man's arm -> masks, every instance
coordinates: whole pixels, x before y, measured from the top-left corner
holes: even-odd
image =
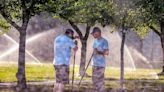
[[[98,51],[95,47],[94,51],[96,54],[101,55],[108,55],[109,54],[109,50],[107,49],[106,49],[103,51]]]

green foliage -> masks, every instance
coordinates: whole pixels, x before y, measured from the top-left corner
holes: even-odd
[[[164,18],[164,0],[139,0],[137,3],[137,5],[139,5],[142,11],[142,14],[143,12],[146,16],[147,14],[147,21],[152,22],[154,21],[152,20],[156,21],[162,19],[160,18]]]
[[[141,26],[137,26],[134,28],[132,30],[137,33],[140,37],[140,38],[144,39],[144,37],[148,34],[149,30],[150,30],[148,26],[144,25],[146,26],[142,25]]]
[[[55,17],[56,16],[59,16],[64,19],[69,20],[75,23],[84,23],[92,26],[96,23],[101,23],[102,25],[107,24],[108,24],[112,21],[113,9],[112,2],[113,4],[112,0],[106,1],[108,0],[86,0],[88,1],[84,0],[57,0],[57,2],[56,3],[60,6],[58,6],[56,11],[59,11],[54,13],[56,13]],[[51,10],[51,12],[55,12],[53,11]]]
[[[150,29],[146,23],[144,23],[142,16],[142,15],[137,7],[136,9],[135,9],[131,11],[130,12],[127,19],[129,21],[130,19],[131,23],[130,21],[131,24],[129,24],[131,28],[131,30],[135,32],[142,38],[144,38],[146,36]]]
[[[115,0],[114,4],[115,6],[115,14],[114,18],[115,22],[114,23],[117,27],[121,28],[123,27],[127,29],[135,32],[142,38],[144,38],[149,31],[149,27],[147,23],[146,21],[145,23],[145,18],[146,16],[143,17],[143,12],[142,14],[141,10],[136,4],[137,1],[135,0],[126,0],[122,1],[118,0]]]
[[[147,24],[149,26],[153,26],[157,29],[159,29],[159,23],[163,18],[164,20],[164,0],[138,0],[136,3],[137,6],[139,7],[141,15],[142,15],[143,23]]]
[[[9,25],[5,20],[1,18],[0,21],[0,35],[7,32],[8,31],[10,26]]]
[[[51,4],[51,2],[55,0],[25,0],[26,1],[20,0],[2,0],[0,3],[0,14],[4,16],[2,17],[6,17],[4,18],[12,21],[20,25],[23,21],[24,18],[27,18],[28,20],[33,16],[42,12],[47,11],[45,10],[49,7],[48,6],[50,7],[50,5],[49,5],[47,6],[48,3]],[[23,15],[23,12],[26,12],[26,15]]]
[[[117,27],[121,28],[125,27],[123,28],[132,28],[135,24],[136,26],[137,21],[136,23],[135,21],[137,18],[136,14],[137,15],[135,6],[134,5],[134,1],[132,0],[124,0],[122,1],[118,0],[114,0],[115,11],[114,20],[115,20],[114,23]]]
[[[3,8],[2,7],[1,12],[3,10],[5,14],[6,12],[6,15],[9,15],[5,17],[8,17],[10,19],[15,19],[20,20],[21,18],[21,13],[20,9],[21,11],[21,6],[20,1],[16,0],[4,0],[4,2],[2,3],[0,3]]]

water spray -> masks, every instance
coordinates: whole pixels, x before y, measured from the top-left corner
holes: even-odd
[[[4,36],[15,44],[14,46],[7,51],[1,55],[0,54],[0,59],[15,51],[15,50],[19,48],[19,43],[17,42],[12,38],[6,34],[4,34]],[[33,63],[37,63],[42,65],[42,63],[33,55],[27,50],[24,51],[36,61]],[[33,40],[33,39],[30,39],[33,38],[34,37],[32,37],[28,39],[30,40],[27,40],[27,43]],[[37,37],[39,37],[38,35]],[[36,40],[36,37],[35,38]]]

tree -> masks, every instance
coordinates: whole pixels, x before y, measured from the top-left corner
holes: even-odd
[[[77,33],[79,35],[82,46],[81,51],[81,56],[80,65],[79,74],[82,75],[84,74],[86,60],[87,42],[88,37],[90,32],[90,28],[96,24],[97,23],[102,23],[102,25],[110,23],[112,19],[111,18],[113,11],[112,12],[113,7],[112,6],[112,2],[108,2],[107,0],[73,0],[67,0],[61,1],[59,0],[58,4],[59,4],[58,10],[56,11],[60,11],[58,13],[56,12],[54,13],[58,14],[54,16],[58,16],[63,19],[64,19],[69,22],[69,23],[72,27]],[[78,24],[86,24],[85,35],[82,34],[82,30],[79,29]],[[49,9],[50,11],[54,12],[53,10]]]
[[[120,57],[121,55],[120,60],[120,82],[121,92],[124,92],[124,84],[123,86],[124,82],[124,47],[126,36],[127,31],[131,28],[132,24],[132,18],[129,14],[130,10],[129,1],[127,4],[127,0],[123,1],[119,1],[115,0],[115,4],[116,8],[115,13],[116,11],[114,18],[115,16],[114,20],[115,18],[114,26],[115,24],[117,28],[121,29],[122,37],[120,52]]]
[[[141,16],[143,23],[142,21],[142,25],[144,25],[148,27],[153,30],[156,34],[160,36],[161,41],[161,45],[163,53],[163,63],[164,63],[164,1],[162,0],[138,0],[136,3],[136,4],[140,10],[142,12],[140,12],[142,16],[142,18]],[[164,75],[164,64],[163,66],[163,68],[161,73],[158,73]]]
[[[28,24],[29,21],[31,17],[45,10],[45,5],[49,2],[53,2],[53,0],[1,0],[0,5],[0,13],[5,20],[12,26],[20,33],[19,42],[19,53],[18,66],[18,70],[16,74],[17,82],[17,84],[18,90],[22,92],[23,89],[26,89],[27,85],[26,85],[25,68],[25,59],[26,37],[26,31]],[[56,6],[54,5],[53,5],[54,7]],[[47,7],[49,6],[48,4]]]
[[[124,92],[123,85],[124,87],[123,83],[124,85],[124,46],[126,39],[126,35],[128,31],[137,31],[132,29],[136,29],[140,23],[139,16],[138,17],[139,13],[139,11],[138,10],[136,6],[135,8],[135,4],[134,1],[136,0],[122,0],[124,1],[120,0],[122,1],[118,0],[114,0],[114,4],[113,2],[114,8],[114,17],[113,15],[114,22],[111,24],[115,25],[116,28],[120,29],[122,34],[122,38],[120,52],[120,72],[121,70],[120,75],[120,87],[121,87],[120,91],[123,92]],[[141,32],[140,30],[139,33]]]

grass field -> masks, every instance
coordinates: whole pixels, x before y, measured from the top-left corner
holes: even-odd
[[[127,90],[133,90],[137,88],[142,89],[146,87],[149,89],[156,90],[159,86],[160,90],[162,90],[161,92],[164,90],[164,77],[155,75],[161,71],[157,69],[139,69],[133,70],[129,69],[125,69],[125,86]],[[55,80],[54,78],[55,73],[54,72],[54,68],[52,64],[41,64],[43,65],[35,64],[26,64],[26,78],[28,82],[37,81],[44,81]],[[16,82],[16,78],[15,75],[17,71],[17,64],[15,63],[0,63],[0,82]],[[120,69],[119,68],[115,68],[107,67],[105,72],[105,76],[106,88],[112,89],[115,88],[119,88]],[[91,78],[84,78],[85,81],[89,80],[89,83],[83,83],[82,87],[85,88],[91,88]],[[80,77],[77,76],[79,67],[77,66],[76,65],[75,72],[75,80],[80,80]],[[90,66],[87,72],[90,76],[92,72],[92,68]],[[70,67],[70,70],[72,74],[72,67]],[[70,81],[72,77],[71,77],[72,75],[70,73]],[[68,85],[67,89],[71,88]],[[151,92],[155,92],[157,91],[153,91]],[[48,87],[52,87],[52,84],[51,86]],[[147,92],[149,92],[148,90]]]
[[[54,69],[54,68],[52,64],[41,64],[43,65],[35,64],[26,64],[26,75],[27,81],[41,81],[50,80],[54,80],[54,74],[55,76]],[[139,69],[133,70],[129,69],[125,69],[125,79],[130,80],[135,80],[144,79],[148,80],[149,79],[154,80],[152,79],[156,79],[159,77],[155,74],[160,72],[160,70],[156,69]],[[17,64],[15,63],[1,63],[0,66],[0,82],[15,82],[16,80],[15,73],[16,75],[17,69]],[[111,68],[107,67],[105,73],[105,78],[114,79],[119,79],[120,75],[120,69],[118,68]],[[77,80],[80,78],[77,76],[79,69],[79,68],[77,65],[75,68],[75,79]],[[90,76],[92,73],[92,69],[90,66],[87,71],[87,72]],[[72,68],[70,65],[70,73],[72,73]],[[164,79],[162,76],[158,78],[160,79]],[[71,77],[73,75],[70,75],[70,79]]]

